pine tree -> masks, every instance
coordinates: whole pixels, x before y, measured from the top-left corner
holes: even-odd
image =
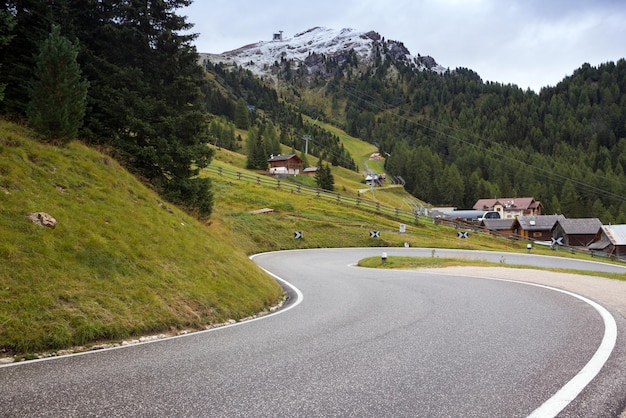
[[[267,155],[271,154],[276,155],[281,153],[281,148],[279,138],[275,128],[272,122],[269,121],[264,124],[262,131],[262,134],[265,140],[265,150]]]
[[[251,128],[248,135],[247,148],[247,161],[246,168],[251,169],[257,169],[262,170],[266,169],[268,164],[267,160],[268,156],[265,150],[265,142],[261,133],[255,128]]]
[[[241,98],[236,102],[235,113],[235,119],[234,121],[237,128],[247,130],[250,126],[250,120],[249,111],[246,102]]]
[[[300,157],[303,163],[303,167],[305,168],[309,167],[309,162],[307,154],[303,153],[305,152],[303,151],[300,152]],[[296,153],[295,150],[292,150],[293,155],[294,154]]]
[[[315,177],[316,183],[319,188],[330,191],[334,191],[334,178],[331,171],[329,164],[324,164],[322,159],[320,158]]]
[[[27,110],[27,114],[30,125],[47,140],[66,142],[77,137],[79,128],[82,124],[85,111],[88,82],[82,79],[81,71],[77,62],[78,47],[62,36],[60,26],[54,24],[50,35],[43,43],[37,59],[35,74],[29,90],[30,102]]]
[[[579,209],[581,200],[579,195],[576,190],[571,180],[566,179],[561,190],[559,201],[563,214],[568,217],[581,217],[585,215],[578,212],[581,210]]]
[[[209,179],[198,176],[201,169],[208,165],[214,152],[206,145],[209,141],[201,87],[206,83],[202,68],[197,64],[198,54],[191,41],[198,35],[186,34],[193,26],[176,14],[176,9],[190,5],[190,0],[175,0],[152,2],[132,2],[113,0],[105,8],[92,0],[89,5],[74,0],[76,9],[84,9],[80,19],[74,21],[87,50],[85,70],[97,83],[91,96],[86,128],[92,140],[100,141],[103,136],[116,148],[129,168],[151,181],[171,201],[197,211],[201,217],[209,216],[212,209],[212,197]],[[93,22],[89,27],[84,22]]]
[[[463,179],[456,165],[453,163],[444,168],[442,177],[440,182],[441,198],[444,203],[459,206],[463,204],[464,192],[464,184]]]
[[[12,15],[6,11],[0,9],[0,49],[9,43],[13,37],[10,33],[14,27],[15,23],[14,19]],[[6,84],[0,82],[0,103],[4,97],[4,92]],[[0,71],[2,66],[0,62]]]

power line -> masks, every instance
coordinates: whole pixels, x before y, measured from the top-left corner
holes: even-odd
[[[562,185],[565,181],[569,180],[574,184],[586,190],[599,193],[599,194],[620,202],[626,202],[626,197],[558,173],[516,158],[511,157],[475,143],[462,139],[458,134],[493,145],[497,145],[501,147],[505,150],[512,150],[513,148],[504,143],[494,141],[443,123],[429,118],[427,120],[429,124],[427,125],[419,121],[413,116],[410,118],[406,116],[395,114],[398,118],[416,125],[439,136],[440,137],[427,135],[429,138],[440,141],[441,137],[458,141],[498,158],[504,160],[514,163],[519,166],[526,167],[537,171],[549,177],[555,181],[559,181]],[[360,92],[353,86],[346,83],[342,83],[346,93],[354,98],[365,102],[369,105],[381,111],[392,111],[397,109],[397,106],[392,106],[379,99]],[[591,172],[578,171],[579,174],[587,174],[598,179],[625,187],[625,183],[610,179]],[[431,125],[440,126],[446,129],[458,133],[455,135],[445,132],[440,128],[435,128]],[[522,149],[514,148],[518,151],[523,153],[528,156]],[[378,104],[382,101],[383,105]]]

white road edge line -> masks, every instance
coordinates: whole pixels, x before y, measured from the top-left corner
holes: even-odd
[[[469,277],[509,282],[539,287],[563,293],[578,299],[592,306],[600,315],[604,323],[605,331],[601,342],[598,348],[592,357],[582,369],[568,382],[559,390],[529,415],[528,418],[550,418],[555,417],[573,401],[598,374],[610,356],[615,346],[617,338],[617,325],[614,318],[607,309],[595,302],[585,297],[569,291],[540,284],[516,280],[479,276],[455,274],[455,276]],[[428,272],[432,274],[451,275],[448,273],[444,273]]]
[[[603,320],[605,328],[604,335],[600,344],[595,353],[589,361],[576,375],[549,399],[529,415],[529,418],[555,417],[559,413],[582,392],[587,385],[595,378],[609,358],[615,346],[617,338],[617,326],[615,320],[608,310],[594,301],[575,293],[564,290],[543,285],[525,282],[518,282],[557,291],[577,298],[590,305],[599,313]]]
[[[183,338],[205,333],[212,332],[268,318],[280,314],[284,313],[294,308],[302,302],[303,298],[302,292],[296,287],[290,283],[276,275],[259,266],[265,272],[271,276],[276,280],[292,289],[297,296],[295,302],[283,308],[271,313],[235,323],[217,326],[213,328],[202,330],[189,332],[189,333],[135,343],[104,348],[96,350],[92,350],[64,355],[47,357],[31,360],[14,362],[0,365],[0,369],[7,367],[23,366],[39,362],[58,360],[65,358],[99,353],[112,350],[123,349],[153,343],[162,342],[174,339]]]

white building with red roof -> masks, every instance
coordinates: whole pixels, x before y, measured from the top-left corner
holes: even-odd
[[[509,198],[487,199],[479,199],[473,207],[474,210],[495,211],[500,213],[501,219],[515,218],[518,216],[536,216],[541,215],[541,211],[543,207],[540,201],[536,201],[533,197],[524,197],[520,198]]]

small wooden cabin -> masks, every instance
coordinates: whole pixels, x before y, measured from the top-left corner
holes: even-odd
[[[551,242],[552,238],[552,230],[557,221],[566,218],[562,215],[540,215],[536,216],[517,216],[514,227],[516,234],[525,239],[540,241],[546,241]]]
[[[278,175],[283,174],[287,175],[288,174],[293,175],[300,174],[303,168],[303,163],[302,159],[295,154],[290,154],[286,155],[282,155],[272,156],[268,161],[269,165],[270,163],[269,173]]]
[[[592,243],[595,239],[602,226],[602,222],[597,218],[582,218],[578,219],[559,219],[554,226],[552,232],[552,236],[555,240],[561,238],[562,244],[566,246],[581,247],[586,247]]]
[[[486,218],[482,220],[480,225],[484,228],[494,232],[502,236],[507,237],[515,235],[514,227],[515,219],[492,219]]]

